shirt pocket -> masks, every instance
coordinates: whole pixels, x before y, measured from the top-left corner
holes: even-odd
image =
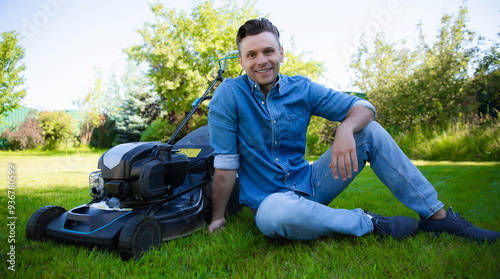
[[[294,141],[305,142],[306,138],[307,131],[307,127],[309,123],[309,113],[306,109],[286,116],[288,138],[290,141]]]

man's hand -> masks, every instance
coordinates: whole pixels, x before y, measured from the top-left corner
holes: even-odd
[[[354,106],[347,112],[346,117],[342,123],[337,129],[332,147],[331,161],[329,166],[335,179],[342,178],[342,180],[347,180],[347,178],[351,178],[353,173],[358,171],[358,162],[356,150],[356,144],[353,135],[361,130],[374,119],[374,112],[369,108],[362,106]]]
[[[342,180],[345,180],[352,177],[352,173],[358,171],[358,162],[357,158],[355,141],[353,135],[353,130],[346,126],[340,125],[337,130],[334,141],[332,147],[331,162],[329,166],[335,179],[339,179],[339,173]]]
[[[208,227],[209,232],[212,233],[225,227],[225,223],[225,218],[224,218],[226,206],[228,201],[234,185],[236,181],[237,170],[233,170],[219,169],[216,168],[212,185],[213,189],[213,201],[212,216],[212,220]]]
[[[225,225],[225,218],[221,218],[223,219],[212,220],[208,227],[208,231],[211,233],[213,233],[217,231],[218,230],[223,230]]]

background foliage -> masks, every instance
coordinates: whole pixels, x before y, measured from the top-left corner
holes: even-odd
[[[225,5],[215,10],[212,0],[200,3],[194,7],[190,14],[169,9],[158,3],[151,6],[156,19],[155,23],[147,23],[139,32],[144,40],[144,44],[132,46],[125,50],[131,59],[138,62],[146,62],[148,66],[148,76],[153,84],[153,89],[160,97],[165,110],[170,116],[189,111],[194,100],[201,95],[209,83],[215,78],[217,71],[216,65],[218,60],[234,49],[234,36],[243,19],[258,17],[252,3]],[[239,68],[233,66],[236,62],[232,61],[226,72],[227,76],[238,76]]]
[[[354,70],[356,80],[353,83],[366,93],[369,100],[374,104],[378,111],[378,121],[387,126],[395,126],[405,130],[424,125],[429,126],[443,125],[463,114],[472,115],[478,107],[475,101],[476,93],[466,87],[469,82],[469,69],[473,66],[478,57],[478,38],[476,34],[468,29],[466,25],[467,10],[463,7],[455,18],[449,15],[443,16],[436,40],[430,45],[422,34],[422,24],[417,27],[420,36],[415,49],[410,49],[404,46],[404,42],[400,44],[387,42],[383,34],[379,34],[371,46],[363,40],[349,67]]]
[[[350,68],[353,74],[353,82],[377,108],[377,119],[393,136],[405,152],[412,158],[466,160],[499,160],[498,112],[500,99],[500,59],[498,42],[486,48],[481,36],[467,28],[467,8],[461,8],[457,14],[444,15],[435,38],[424,38],[422,23],[417,26],[418,39],[413,45],[406,42],[390,42],[382,32],[372,41],[362,38],[359,48],[351,60]],[[125,48],[129,63],[121,76],[113,75],[105,78],[97,69],[95,83],[89,88],[87,96],[76,102],[82,112],[82,123],[78,138],[57,146],[44,136],[43,144],[35,135],[37,130],[32,119],[3,133],[3,148],[9,146],[13,149],[34,148],[63,148],[69,145],[89,145],[93,147],[108,148],[116,144],[133,141],[167,141],[190,110],[192,102],[203,93],[216,75],[219,66],[217,61],[235,49],[235,36],[237,28],[249,18],[266,17],[252,7],[255,2],[216,4],[211,1],[194,1],[192,10],[182,13],[157,3],[150,6],[155,19],[145,23],[138,31],[142,38],[142,43]],[[317,82],[325,71],[322,63],[307,59],[307,52],[298,53],[292,42],[281,42],[285,50],[285,61],[281,67],[281,73],[288,75],[304,75]],[[307,140],[307,155],[320,155],[331,146],[338,123],[332,123],[317,117],[311,117]],[[181,133],[180,137],[206,123],[207,108],[204,103]],[[225,77],[235,77],[243,73],[236,59],[231,59],[226,69]],[[18,49],[18,64],[22,56],[22,49]],[[25,141],[20,141],[20,135],[28,135]]]
[[[33,149],[44,145],[43,130],[41,126],[40,127],[39,115],[35,110],[31,110],[26,118],[27,119],[18,126],[19,127],[13,128],[6,128],[0,135],[1,140],[2,138],[1,145],[4,148],[8,148],[12,150],[20,150]]]
[[[70,114],[64,111],[47,111],[39,112],[32,110],[23,122],[16,127],[6,128],[0,135],[2,147],[14,150],[39,149],[51,150],[60,149],[64,149],[78,145],[78,130],[75,118]]]
[[[158,94],[150,89],[148,77],[142,72],[140,68],[130,61],[124,74],[121,79],[122,83],[122,88],[123,100],[118,106],[116,112],[112,114],[113,119],[115,124],[114,129],[116,133],[113,144],[119,144],[129,142],[135,142],[140,140],[142,134],[152,123],[156,119],[162,115],[162,109],[160,100]]]
[[[11,111],[19,106],[20,100],[26,95],[26,90],[17,88],[24,83],[24,78],[22,74],[26,67],[22,60],[24,57],[24,50],[18,43],[18,35],[13,31],[11,32],[2,32],[2,39],[0,42],[0,121],[7,111]]]
[[[77,139],[76,136],[78,131],[75,120],[71,115],[63,111],[55,111],[53,112],[47,111],[40,113],[40,126],[43,131],[42,135],[44,139],[44,147],[49,150],[58,149],[74,146]]]
[[[102,114],[104,111],[102,101],[106,98],[104,91],[102,87],[103,79],[102,74],[98,69],[96,78],[93,87],[90,87],[87,94],[81,99],[74,102],[80,109],[82,116],[83,121],[82,122],[80,132],[80,142],[83,144],[87,144],[89,143],[94,129],[98,128],[103,122],[103,118]]]

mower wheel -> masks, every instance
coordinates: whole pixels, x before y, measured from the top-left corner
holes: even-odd
[[[132,258],[138,260],[144,252],[148,251],[152,247],[159,247],[161,239],[161,230],[159,224],[155,218],[142,215],[137,215],[128,220],[123,227],[119,237],[119,243],[118,248],[122,260],[126,261]]]
[[[65,213],[66,209],[59,206],[55,206],[49,205],[41,208],[34,212],[29,219],[27,224],[26,231],[26,235],[29,240],[45,240],[46,236],[46,229],[49,224],[58,217]]]

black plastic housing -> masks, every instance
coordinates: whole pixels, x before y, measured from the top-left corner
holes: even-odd
[[[98,163],[98,167],[101,171],[101,176],[104,181],[104,187],[108,197],[114,197],[140,199],[146,199],[162,197],[172,194],[172,190],[183,183],[189,167],[189,158],[184,154],[174,151],[172,145],[155,142],[147,142],[145,143],[129,143],[116,146],[104,153],[100,158]]]

